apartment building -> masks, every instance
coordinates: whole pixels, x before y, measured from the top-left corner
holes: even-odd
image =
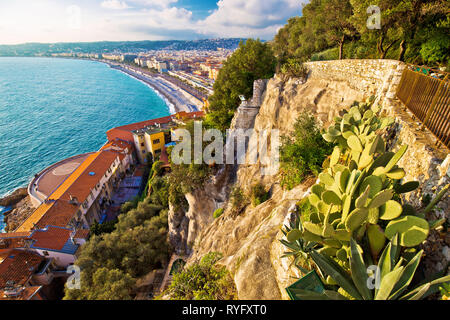
[[[181,112],[170,116],[141,122],[119,127],[112,129],[107,132],[107,136],[109,140],[119,139],[133,143],[135,148],[137,157],[140,163],[146,163],[149,154],[154,158],[158,157],[161,153],[165,145],[173,141],[173,132],[179,125],[183,125],[185,120],[191,119],[202,118],[205,114],[202,112],[193,112],[191,113]]]

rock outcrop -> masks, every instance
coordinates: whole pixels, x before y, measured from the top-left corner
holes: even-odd
[[[27,188],[21,188],[16,190],[12,193],[8,195],[3,198],[0,198],[0,206],[6,207],[15,205],[25,198],[28,194],[27,192]]]

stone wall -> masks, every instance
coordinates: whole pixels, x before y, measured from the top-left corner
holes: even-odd
[[[342,60],[311,62],[305,64],[310,72],[309,79],[324,79],[331,81],[345,82],[352,88],[364,93],[369,96],[376,96],[380,105],[385,105],[390,103],[395,97],[396,88],[400,81],[402,73],[406,65],[399,61],[393,60],[361,59]]]
[[[259,108],[264,100],[264,97],[268,81],[269,80],[264,79],[264,80],[261,79],[254,82],[253,93],[251,100],[243,101],[237,110],[236,114],[232,121],[231,128],[238,129],[246,129],[253,128],[255,119],[259,112]]]

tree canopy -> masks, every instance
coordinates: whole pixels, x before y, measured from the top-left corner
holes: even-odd
[[[273,45],[274,51],[281,64],[290,58],[297,58],[303,61],[311,59],[372,58],[389,58],[419,64],[426,63],[437,66],[444,66],[448,65],[450,46],[450,5],[448,1],[442,0],[379,0],[375,4],[380,10],[380,28],[369,28],[368,23],[378,11],[369,9],[374,3],[369,0],[313,0],[304,6],[302,16],[291,18],[285,26],[280,29],[274,40]],[[319,54],[329,49],[335,49],[323,55]]]
[[[209,113],[207,117],[207,122],[219,130],[225,130],[229,127],[235,111],[238,107],[240,103],[239,95],[244,95],[247,99],[252,97],[253,84],[255,80],[271,78],[274,74],[276,65],[276,60],[273,54],[271,47],[266,43],[261,42],[260,40],[248,39],[245,43],[241,42],[238,49],[229,57],[220,71],[217,79],[214,85],[214,93],[209,99]]]

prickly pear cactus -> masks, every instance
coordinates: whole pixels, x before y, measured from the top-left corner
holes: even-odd
[[[413,191],[420,185],[416,182],[401,183],[406,171],[396,165],[407,151],[408,146],[401,146],[396,153],[385,151],[385,143],[381,136],[381,131],[393,123],[393,119],[376,116],[379,110],[368,103],[355,104],[341,117],[336,117],[335,122],[323,136],[324,139],[337,144],[329,160],[329,166],[319,176],[319,182],[312,187],[308,200],[312,208],[312,214],[302,218],[304,229],[300,232],[295,232],[295,236],[313,240],[320,252],[333,258],[342,265],[348,258],[351,238],[368,244],[373,259],[376,260],[383,249],[387,240],[398,234],[401,246],[410,247],[417,246],[426,239],[430,226],[426,220],[402,202],[400,194]]]

